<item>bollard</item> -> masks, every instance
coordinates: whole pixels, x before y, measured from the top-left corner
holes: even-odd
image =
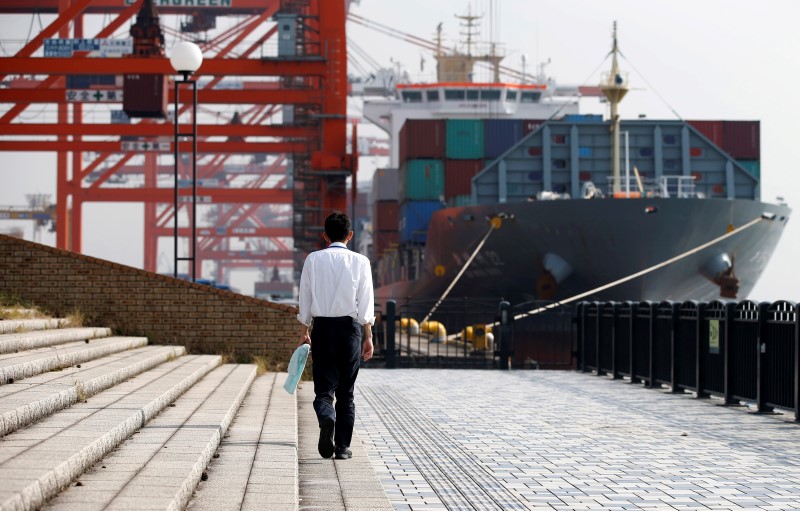
[[[393,300],[388,300],[386,308],[386,347],[385,362],[387,368],[396,368],[395,335],[396,307],[396,302]]]
[[[511,318],[510,303],[506,301],[501,301],[499,305],[499,316],[500,320],[499,331],[500,336],[499,365],[499,369],[509,369],[510,367],[509,361],[511,352]]]

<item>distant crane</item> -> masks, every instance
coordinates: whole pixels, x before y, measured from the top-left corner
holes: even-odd
[[[0,206],[0,220],[32,220],[36,222],[34,229],[34,237],[33,241],[41,242],[41,228],[48,226],[48,232],[55,232],[56,226],[56,205],[50,204],[51,196],[48,194],[26,194],[27,206]]]

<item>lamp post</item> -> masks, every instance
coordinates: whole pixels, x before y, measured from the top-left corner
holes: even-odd
[[[174,277],[178,277],[178,261],[191,261],[191,268],[192,282],[196,281],[196,251],[197,247],[196,230],[197,189],[196,174],[197,144],[197,85],[195,80],[188,78],[201,66],[203,59],[202,51],[196,44],[184,41],[175,45],[170,53],[170,62],[175,71],[182,75],[182,81],[174,80],[174,223]],[[178,214],[179,202],[178,171],[180,151],[179,146],[181,137],[191,138],[192,144],[192,208],[190,216],[191,240],[191,257],[178,257]],[[180,85],[190,85],[192,92],[192,119],[191,132],[181,132],[179,122],[179,102]]]

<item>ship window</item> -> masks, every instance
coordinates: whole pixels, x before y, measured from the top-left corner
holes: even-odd
[[[639,152],[640,156],[645,157],[652,157],[654,153],[652,147],[644,147],[639,150]]]
[[[481,100],[494,101],[500,101],[501,91],[499,90],[480,90],[480,96]]]
[[[592,147],[586,146],[583,146],[579,147],[579,157],[584,158],[588,158],[592,156]]]
[[[427,101],[431,102],[438,101],[439,101],[439,91],[437,90],[426,91]]]
[[[566,169],[567,167],[567,161],[564,159],[554,159],[553,162],[553,167],[556,169]]]
[[[678,160],[672,159],[667,159],[665,160],[664,161],[664,169],[667,170],[676,170],[678,166],[677,161]]]
[[[542,154],[542,147],[538,147],[534,146],[536,147],[530,147],[528,150],[528,154],[532,156],[541,156]]]
[[[677,137],[674,135],[666,135],[663,137],[663,141],[665,145],[676,145],[677,143]]]
[[[466,96],[468,100],[478,100],[479,98],[479,91],[477,90],[467,90],[466,92]]]
[[[516,102],[517,96],[517,91],[512,90],[508,90],[506,93],[506,97],[507,101],[511,101]]]
[[[445,100],[461,100],[465,99],[465,90],[445,90]]]
[[[521,103],[534,103],[538,102],[541,96],[541,92],[535,91],[525,91],[521,93]]]
[[[691,147],[690,150],[690,156],[693,157],[702,157],[703,153],[703,152],[702,148],[698,147]]]
[[[402,96],[403,102],[411,103],[422,102],[422,93],[419,91],[403,91]]]
[[[567,136],[563,134],[556,134],[552,136],[552,143],[557,144],[561,145],[566,144],[567,138]]]

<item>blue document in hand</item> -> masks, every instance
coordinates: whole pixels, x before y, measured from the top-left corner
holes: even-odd
[[[290,394],[294,394],[301,376],[305,367],[310,349],[310,344],[303,344],[294,351],[287,368],[288,374],[287,378],[284,384],[284,389]]]

